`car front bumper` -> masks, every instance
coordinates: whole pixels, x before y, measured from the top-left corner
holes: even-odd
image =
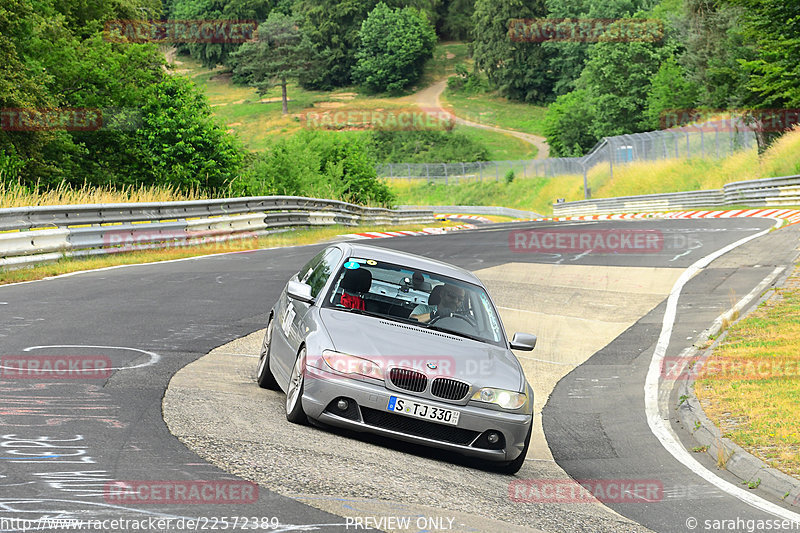
[[[531,414],[508,413],[469,405],[456,405],[388,390],[384,386],[353,379],[309,366],[306,370],[302,403],[305,413],[311,418],[330,425],[387,436],[400,440],[453,451],[466,455],[492,461],[504,462],[516,459],[523,450],[532,420]],[[393,413],[386,409],[391,396],[407,399],[458,411],[460,415],[457,426],[445,425]],[[503,434],[503,446],[499,449],[494,449],[486,442],[485,435],[489,430]],[[333,406],[340,397],[356,404],[343,413]]]

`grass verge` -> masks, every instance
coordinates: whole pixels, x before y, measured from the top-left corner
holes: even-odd
[[[743,180],[800,174],[800,127],[779,138],[759,159],[755,149],[735,153],[727,158],[717,159],[694,158],[689,160],[678,159],[633,163],[615,167],[612,176],[608,165],[597,165],[588,172],[588,180],[593,199],[635,195],[717,189],[728,183]],[[518,173],[511,184],[504,183],[502,174],[497,183],[492,175],[483,181],[445,185],[431,184],[422,180],[389,180],[390,187],[398,196],[397,204],[424,205],[493,205],[534,211],[544,215],[552,215],[552,204],[559,198],[571,201],[584,200],[583,177],[579,175],[566,175],[550,178],[536,177],[524,178]]]
[[[791,277],[751,314],[731,327],[722,342],[713,351],[695,384],[695,391],[707,415],[721,430],[723,434],[769,465],[796,477],[800,477],[800,413],[797,408],[800,398],[800,267],[796,267]]]
[[[547,111],[546,107],[510,101],[508,99],[490,94],[468,95],[446,89],[441,98],[442,105],[451,110],[458,117],[478,123],[485,124],[507,129],[544,136],[544,119]]]
[[[8,271],[0,270],[0,285],[25,281],[37,280],[69,273],[115,266],[165,261],[223,253],[252,251],[264,248],[284,247],[320,243],[330,240],[342,234],[378,231],[420,230],[427,227],[451,227],[464,223],[450,221],[390,227],[370,226],[333,226],[321,228],[298,229],[257,238],[206,244],[196,246],[134,251],[88,258],[65,258],[55,263]]]
[[[170,186],[146,186],[134,187],[130,186],[106,187],[84,186],[77,188],[64,183],[52,189],[45,191],[32,190],[15,182],[0,181],[0,204],[2,208],[36,206],[113,203],[182,201],[208,199],[209,196],[198,191],[181,191]],[[226,197],[223,190],[222,197]]]

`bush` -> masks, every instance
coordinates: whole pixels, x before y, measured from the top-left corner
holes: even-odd
[[[425,131],[378,131],[372,132],[369,141],[371,152],[378,163],[432,163],[484,161],[488,160],[489,152],[485,147],[466,136],[456,131],[442,131],[429,130]]]
[[[362,140],[349,136],[345,137],[340,134],[325,132],[304,131],[294,136],[278,140],[266,153],[255,156],[244,176],[242,194],[253,195],[294,195],[338,199],[359,204],[374,204],[390,206],[395,198],[386,185],[377,179],[374,159]]]
[[[489,88],[487,79],[478,72],[470,72],[464,64],[460,64],[455,67],[456,76],[449,77],[447,82],[448,88],[452,91],[470,95],[480,94],[488,92]]]
[[[422,12],[413,8],[391,9],[382,1],[370,13],[362,25],[359,34],[360,43],[356,55],[357,63],[352,73],[353,82],[364,85],[369,91],[397,93],[401,91],[420,77],[425,61],[432,57],[437,38],[434,28]]]
[[[552,157],[575,157],[584,155],[598,140],[590,130],[591,125],[594,120],[594,108],[588,91],[579,89],[558,97],[555,103],[550,106],[546,115],[544,131],[549,145]]]

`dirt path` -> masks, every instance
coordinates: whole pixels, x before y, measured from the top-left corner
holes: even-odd
[[[545,159],[549,157],[549,146],[544,137],[517,131],[505,129],[490,125],[473,122],[456,116],[456,123],[471,127],[479,128],[494,131],[511,135],[537,147],[538,151],[536,159]],[[453,114],[452,111],[446,109],[441,105],[440,98],[447,85],[447,80],[444,79],[412,95],[414,102],[423,108],[441,110]]]

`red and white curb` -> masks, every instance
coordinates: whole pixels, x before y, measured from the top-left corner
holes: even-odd
[[[780,219],[785,221],[789,224],[794,224],[800,222],[800,211],[793,209],[743,209],[739,210],[699,211],[659,212],[595,215],[543,218],[533,219],[537,221],[579,221],[602,220],[630,220],[655,218],[666,219],[734,218],[747,217]]]
[[[492,223],[491,219],[477,215],[451,214],[435,214],[436,218],[444,217],[448,219],[463,220],[473,220],[477,222],[484,223]]]
[[[476,226],[472,224],[463,224],[458,226],[435,228],[427,228],[417,231],[401,231],[379,232],[369,232],[340,235],[340,237],[354,239],[374,239],[395,237],[404,236],[413,236],[430,235],[443,234],[449,232],[468,229],[474,229]]]

